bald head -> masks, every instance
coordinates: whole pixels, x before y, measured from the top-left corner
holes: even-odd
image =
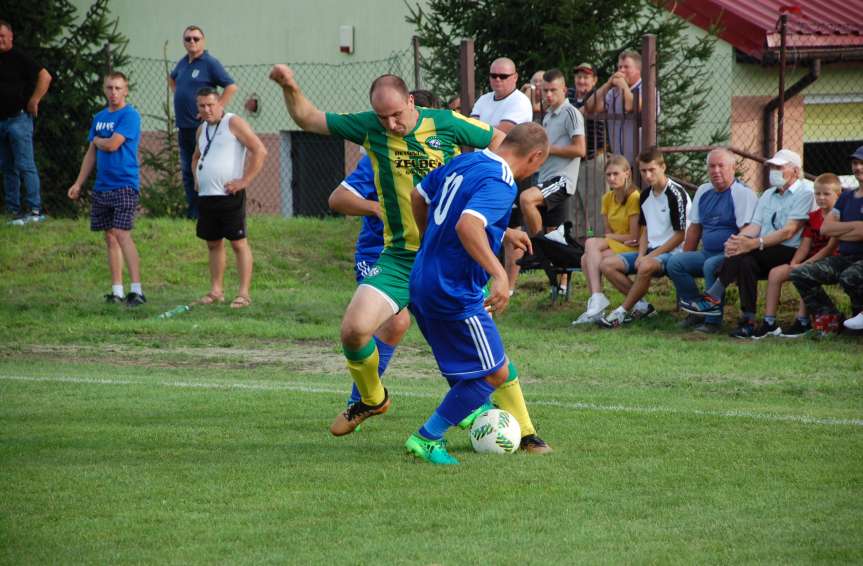
[[[394,75],[383,75],[374,81],[370,89],[370,99],[371,105],[381,124],[387,131],[396,136],[404,136],[414,129],[418,120],[418,112],[414,104],[414,100],[403,80],[399,77]]]
[[[369,92],[370,101],[373,101],[376,91],[383,89],[390,89],[395,91],[399,94],[406,100],[409,98],[410,92],[406,84],[402,78],[396,75],[388,74],[377,77],[372,83]]]
[[[494,60],[490,66],[489,77],[489,84],[496,98],[500,99],[505,97],[512,93],[516,88],[518,77],[514,62],[510,59],[506,57],[501,57]]]

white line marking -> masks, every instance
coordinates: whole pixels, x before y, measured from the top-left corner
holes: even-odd
[[[590,403],[535,399],[530,400],[530,405],[538,405],[585,411],[644,414],[674,414],[686,416],[702,416],[724,418],[737,418],[776,422],[788,422],[796,424],[863,427],[863,419],[850,419],[789,414],[762,413],[743,410],[726,410],[678,409],[668,407],[650,406],[602,405]],[[294,391],[312,393],[347,395],[347,387],[325,387],[303,384],[284,384],[253,382],[244,383],[230,382],[223,383],[175,381],[150,381],[119,379],[87,378],[66,376],[46,377],[0,375],[0,381],[67,383],[93,385],[126,385],[153,386],[192,389],[250,390],[251,391]],[[441,393],[398,390],[396,396],[419,398],[441,398]]]

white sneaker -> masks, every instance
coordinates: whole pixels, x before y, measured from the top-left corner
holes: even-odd
[[[587,314],[589,318],[594,318],[601,314],[611,303],[603,293],[595,293],[590,296],[585,314]]]
[[[863,310],[855,316],[844,321],[843,326],[851,330],[863,330]]]
[[[612,311],[609,315],[601,317],[597,321],[598,325],[605,328],[616,328],[629,321],[629,316],[622,306]]]
[[[592,324],[597,322],[604,314],[604,310],[599,313],[595,315],[591,316],[589,312],[585,312],[581,314],[578,318],[570,323],[574,326],[585,324]]]

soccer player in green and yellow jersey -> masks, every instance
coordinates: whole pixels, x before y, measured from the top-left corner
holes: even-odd
[[[342,320],[341,339],[349,370],[361,394],[361,401],[352,405],[335,419],[330,428],[332,434],[339,436],[351,433],[367,417],[386,412],[390,404],[390,398],[377,373],[378,354],[372,335],[380,326],[409,304],[408,283],[413,262],[420,243],[420,233],[412,214],[410,194],[412,190],[427,173],[457,155],[459,145],[496,148],[505,137],[503,133],[486,124],[451,111],[416,107],[403,80],[395,75],[382,75],[372,83],[369,93],[372,111],[353,114],[326,113],[316,108],[303,94],[291,68],[285,65],[275,65],[269,77],[282,87],[286,106],[292,118],[303,130],[324,135],[332,134],[365,146],[372,162],[378,196],[383,214],[385,247],[374,270],[357,289]],[[524,401],[519,387],[517,397]],[[511,412],[518,417],[518,410]]]

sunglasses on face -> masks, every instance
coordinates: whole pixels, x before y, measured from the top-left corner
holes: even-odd
[[[514,73],[504,74],[506,73],[490,73],[489,76],[491,79],[495,79],[504,80],[512,76],[513,76]]]
[[[193,42],[195,43],[199,42],[203,40],[203,37],[189,36],[185,37],[184,38],[184,42],[189,43]]]

